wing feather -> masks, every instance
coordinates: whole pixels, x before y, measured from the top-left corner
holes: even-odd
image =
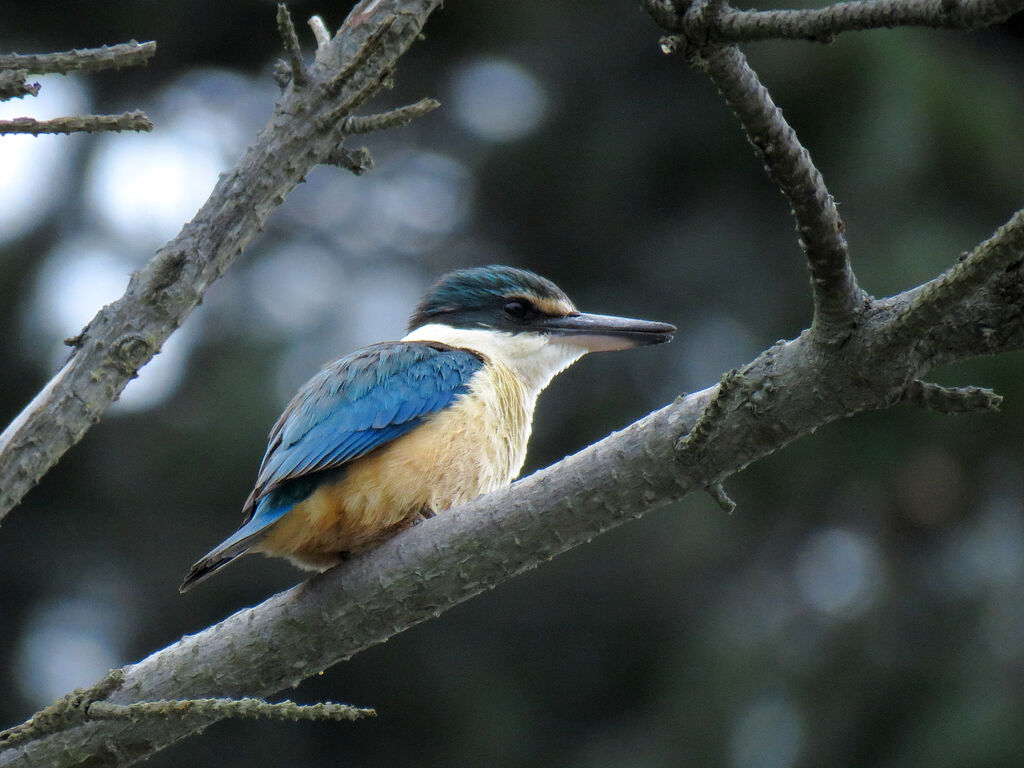
[[[300,390],[271,430],[268,449],[262,463],[254,491],[246,505],[247,520],[260,499],[291,480],[312,473],[341,466],[410,431],[426,417],[449,406],[455,398],[467,391],[469,380],[483,364],[479,356],[469,351],[431,342],[390,342],[367,347],[327,366]]]

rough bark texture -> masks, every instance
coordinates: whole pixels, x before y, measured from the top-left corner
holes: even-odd
[[[161,699],[272,694],[545,561],[617,525],[728,476],[815,428],[861,411],[887,407],[899,401],[906,387],[935,364],[1024,348],[1024,215],[1016,216],[1001,261],[991,265],[990,278],[961,299],[955,310],[923,336],[904,319],[921,307],[921,297],[947,281],[945,276],[904,294],[873,303],[842,350],[815,342],[811,333],[774,345],[718,387],[684,397],[575,455],[508,488],[420,524],[375,551],[232,616],[125,669],[126,681],[107,701],[118,704]],[[126,765],[210,724],[210,719],[191,717],[160,722],[96,722],[64,731],[27,746],[0,752],[0,766]],[[714,401],[705,439],[690,444],[699,456],[686,456],[684,438]]]
[[[859,0],[836,3],[823,8],[796,10],[739,11],[721,3],[720,12],[711,17],[700,13],[702,6],[714,3],[692,3],[690,13],[676,13],[675,8],[686,4],[660,0],[645,0],[648,9],[657,14],[657,19],[667,30],[687,34],[698,31],[695,23],[701,26],[700,35],[703,42],[742,42],[773,39],[797,39],[829,43],[840,32],[904,26],[969,29],[1004,21],[1024,8],[1022,0]]]

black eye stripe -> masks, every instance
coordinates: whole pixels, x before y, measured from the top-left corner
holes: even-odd
[[[502,308],[505,315],[514,320],[521,321],[535,318],[541,314],[540,310],[528,299],[522,298],[507,298]]]
[[[514,300],[506,302],[503,309],[507,315],[516,318],[521,318],[525,317],[528,311],[527,305],[519,301]]]

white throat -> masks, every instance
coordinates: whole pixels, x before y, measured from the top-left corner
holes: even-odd
[[[478,352],[505,365],[521,378],[535,397],[548,385],[552,378],[584,355],[588,350],[582,347],[565,342],[546,334],[524,332],[518,333],[481,329],[460,329],[441,324],[428,324],[415,329],[404,337],[402,341],[437,341],[454,347],[467,349]]]

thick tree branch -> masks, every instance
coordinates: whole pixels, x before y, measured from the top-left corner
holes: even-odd
[[[370,553],[235,615],[124,670],[125,683],[106,700],[116,705],[165,699],[270,695],[586,541],[600,533],[695,490],[716,485],[751,462],[828,423],[864,410],[883,408],[898,402],[910,383],[925,373],[915,338],[890,329],[916,299],[914,291],[873,303],[841,351],[817,342],[812,332],[772,347],[729,378],[729,392],[717,397],[719,386],[681,399],[577,454],[500,491],[421,523]],[[69,765],[68,754],[97,766],[127,765],[210,723],[204,720],[88,723],[0,754],[0,766]],[[989,353],[1024,348],[1024,324],[1013,322],[1003,299],[1024,294],[1023,270],[999,270],[958,306],[962,322],[975,327],[1000,327],[1000,345]],[[940,325],[932,338],[946,361],[977,355],[974,337]],[[699,420],[704,424],[698,434],[714,435],[714,440],[692,439],[702,446],[696,464],[675,459]]]
[[[821,9],[754,11],[741,11],[725,5],[711,20],[693,13],[701,5],[665,0],[645,0],[645,5],[662,27],[690,39],[710,43],[741,42],[774,39],[801,39],[810,41],[829,42],[840,32],[906,26],[918,26],[938,28],[977,28],[1002,22],[1024,9],[1024,0],[865,0],[833,4]]]
[[[317,164],[332,161],[345,134],[341,124],[352,110],[372,95],[392,71],[397,59],[417,37],[427,17],[441,0],[365,0],[355,6],[337,36],[319,48],[315,64],[308,69],[308,87],[288,89],[276,106],[274,115],[234,169],[224,174],[197,215],[138,272],[133,275],[124,297],[103,308],[75,340],[72,355],[59,372],[0,436],[0,519],[6,514],[73,443],[77,442],[194,308],[210,285],[227,269],[295,185]]]
[[[153,42],[139,43],[133,40],[127,43],[88,49],[79,49],[55,53],[39,54],[12,54],[0,55],[0,70],[22,69],[34,74],[53,73],[65,74],[74,71],[94,71],[131,66],[145,65],[156,52],[157,44]]]
[[[700,62],[740,120],[749,140],[765,164],[766,170],[790,203],[810,271],[814,302],[813,331],[819,339],[833,343],[843,343],[868,299],[856,282],[849,260],[843,225],[834,202],[808,152],[803,146],[740,51],[734,45],[705,47],[698,55]]]

